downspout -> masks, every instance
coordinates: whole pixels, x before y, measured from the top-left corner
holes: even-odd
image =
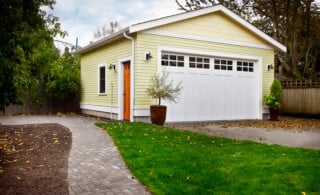
[[[135,57],[135,43],[134,38],[127,35],[126,32],[123,32],[123,36],[128,39],[132,41],[132,50],[130,66],[130,84],[131,84],[130,89],[130,121],[132,122],[134,121],[133,117],[133,113],[134,99],[135,98],[134,91],[134,85],[135,87],[134,79]]]

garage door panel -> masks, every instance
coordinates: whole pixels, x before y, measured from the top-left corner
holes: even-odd
[[[244,116],[245,110],[245,97],[247,92],[246,89],[245,82],[245,78],[237,77],[235,77],[234,86],[234,104],[233,108],[234,116],[237,120],[238,119]]]
[[[256,113],[258,112],[257,107],[258,109],[257,98],[258,93],[255,89],[257,88],[256,83],[255,83],[253,78],[249,78],[251,79],[247,79],[246,86],[247,86],[248,94],[249,92],[254,93],[246,96],[246,114],[247,118],[255,118]]]
[[[221,114],[222,116],[226,116],[228,118],[233,118],[233,113],[234,101],[233,103],[234,93],[233,86],[234,84],[233,77],[229,76],[224,76],[221,84],[222,88],[222,96],[219,101],[223,106],[223,109]]]

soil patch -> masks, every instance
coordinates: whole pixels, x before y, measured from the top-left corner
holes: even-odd
[[[69,129],[58,124],[17,125],[0,125],[0,194],[68,194],[68,159],[72,141],[72,135]]]

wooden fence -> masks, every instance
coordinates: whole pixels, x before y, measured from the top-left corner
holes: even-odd
[[[40,106],[29,101],[26,101],[25,106],[21,106],[11,105],[6,108],[4,115],[9,115],[30,114],[55,114],[59,112],[64,113],[68,113],[70,112],[77,113],[80,111],[79,100],[79,95],[74,95],[76,96],[69,97],[65,100],[63,101],[59,101],[52,99],[47,99],[46,103],[42,106]]]
[[[320,80],[282,80],[282,86],[283,88],[281,102],[281,113],[293,114],[316,115],[320,115]]]

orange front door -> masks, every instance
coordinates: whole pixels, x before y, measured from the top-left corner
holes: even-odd
[[[130,120],[130,62],[126,62],[122,65],[124,65],[124,94],[123,101],[124,107],[124,120]]]

